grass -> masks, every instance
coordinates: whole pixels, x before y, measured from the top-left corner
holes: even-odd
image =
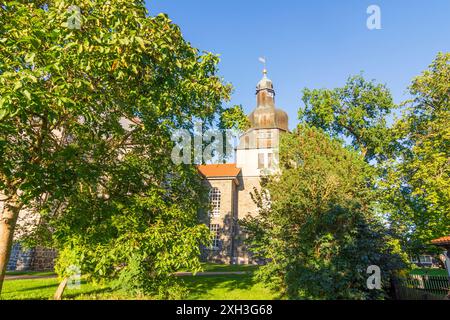
[[[240,275],[198,276],[186,276],[181,278],[187,288],[188,292],[186,299],[191,300],[267,300],[276,299],[276,296],[272,293],[260,283],[255,282],[252,275],[258,266],[235,265],[203,264],[204,271],[211,272],[221,272],[248,271],[248,274]],[[48,279],[30,279],[8,280],[4,282],[3,290],[1,298],[7,300],[26,300],[30,299],[37,300],[47,300],[52,298],[58,286],[58,280],[55,278]],[[111,289],[107,286],[95,285],[82,280],[80,289],[71,289],[67,288],[64,295],[64,299],[100,299],[104,300],[111,299],[130,299],[130,297]],[[54,273],[21,272],[23,273],[8,273],[8,275],[51,275]],[[138,299],[153,299],[145,296]]]
[[[426,268],[419,268],[411,270],[410,274],[413,275],[423,275],[442,276],[448,276],[448,274],[446,270],[444,269]]]
[[[245,275],[234,275],[212,276],[197,276],[183,277],[183,280],[189,291],[188,300],[271,300],[276,298],[274,294],[272,293],[260,283],[255,282],[251,274]]]
[[[241,271],[252,272],[256,270],[260,266],[254,265],[234,265],[218,264],[206,263],[202,263],[202,266],[204,270],[204,272],[234,272]]]
[[[47,279],[35,279],[7,280],[4,282],[1,299],[8,300],[47,300],[52,298],[59,284],[56,278]],[[80,295],[93,294],[108,290],[104,288],[82,281],[79,289],[66,290],[64,297],[70,299],[72,299]]]
[[[211,264],[203,264],[204,271],[209,272],[225,272],[246,271],[250,273],[241,275],[197,276],[186,276],[181,278],[186,286],[188,293],[186,299],[191,300],[265,300],[278,299],[277,295],[271,292],[260,283],[256,282],[253,278],[253,272],[259,267],[251,265],[229,265]],[[52,298],[58,286],[57,278],[45,279],[31,279],[9,280],[5,281],[1,298],[6,299],[24,300],[28,299],[45,300]],[[85,300],[98,299],[104,300],[111,299],[128,299],[133,298],[117,291],[114,291],[107,286],[95,285],[82,280],[80,289],[66,289],[64,296],[65,299],[87,299]],[[411,274],[427,274],[431,275],[448,276],[445,269],[418,268],[410,271]],[[8,272],[8,275],[32,275],[49,276],[55,274],[52,272]],[[152,297],[144,296],[137,299],[152,299]]]

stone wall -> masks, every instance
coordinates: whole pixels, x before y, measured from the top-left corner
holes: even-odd
[[[19,243],[15,243],[12,248],[9,261],[7,267],[7,271],[27,271],[31,269],[31,263],[33,256],[33,249],[24,249]]]
[[[256,264],[261,262],[253,258],[244,242],[247,236],[239,225],[238,221],[249,215],[254,216],[259,214],[258,208],[251,196],[255,189],[260,190],[260,177],[246,177],[238,176],[237,180],[230,178],[209,178],[205,182],[209,188],[218,188],[221,193],[220,215],[216,217],[206,217],[205,224],[208,225],[215,224],[219,226],[220,242],[219,248],[202,248],[202,260],[216,263],[239,264]]]
[[[260,182],[260,177],[244,177],[240,176],[239,180],[237,208],[237,217],[238,221],[250,216],[254,217],[259,214],[259,210],[253,199],[251,194],[254,193],[254,189],[259,190],[261,189]],[[260,262],[253,260],[251,253],[244,242],[247,237],[246,233],[242,229],[238,223],[235,233],[235,255],[237,258],[236,264],[254,264]]]
[[[31,269],[34,271],[52,271],[54,268],[54,263],[57,256],[57,251],[53,249],[45,248],[41,247],[37,247],[33,249],[34,252],[33,257],[31,263]]]
[[[205,182],[210,189],[215,187],[219,189],[221,193],[220,214],[219,216],[211,216],[205,217],[205,224],[208,226],[215,224],[219,226],[219,230],[220,244],[218,248],[207,248],[209,247],[202,248],[202,260],[218,263],[232,263],[234,248],[234,229],[236,218],[235,205],[237,192],[234,178],[226,178],[222,179],[210,179]]]
[[[52,271],[54,267],[54,261],[57,256],[57,251],[53,249],[38,247],[30,249],[23,248],[17,241],[13,246],[7,268],[8,271]]]

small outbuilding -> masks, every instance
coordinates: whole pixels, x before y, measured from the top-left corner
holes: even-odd
[[[433,240],[432,239],[432,244],[443,248],[444,250],[444,254],[446,261],[446,265],[447,271],[449,278],[449,284],[450,282],[450,235],[448,236],[443,237]],[[447,297],[450,299],[450,289]]]

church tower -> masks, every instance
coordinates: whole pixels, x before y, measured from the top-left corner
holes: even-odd
[[[278,158],[279,138],[281,134],[288,131],[288,117],[285,112],[275,107],[275,92],[272,81],[267,76],[267,72],[264,68],[263,77],[256,86],[256,106],[253,112],[248,116],[251,126],[240,138],[239,144],[236,150],[236,163],[226,164],[212,164],[202,165],[197,168],[204,178],[204,182],[209,189],[210,209],[205,222],[209,227],[214,237],[210,246],[205,248],[202,252],[203,259],[207,261],[237,264],[246,264],[255,262],[252,258],[244,243],[246,235],[240,227],[238,221],[249,215],[254,216],[258,215],[258,209],[251,196],[255,189],[260,190],[260,176],[274,173],[278,168]]]
[[[267,76],[267,70],[264,69],[262,78],[257,85],[256,90],[256,107],[252,113],[248,117],[251,125],[250,129],[240,138],[240,142],[236,152],[236,162],[237,167],[242,169],[242,173],[243,177],[259,177],[263,174],[269,174],[277,169],[279,140],[280,134],[288,131],[288,117],[285,112],[275,107],[275,98],[276,94],[272,82]]]
[[[276,95],[272,81],[267,76],[267,70],[264,69],[262,78],[257,85],[256,90],[256,107],[248,116],[251,126],[241,137],[239,145],[236,150],[236,167],[240,169],[239,182],[237,200],[237,219],[239,220],[244,218],[248,215],[254,216],[258,214],[258,209],[251,196],[255,189],[260,190],[260,178],[264,175],[272,174],[278,170],[279,158],[279,139],[281,134],[288,131],[288,118],[287,113],[275,107],[275,99]],[[244,243],[245,235],[240,231],[238,226],[236,232],[235,258],[236,263],[243,264],[252,262],[251,255],[245,247]]]

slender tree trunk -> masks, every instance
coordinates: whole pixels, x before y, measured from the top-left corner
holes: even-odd
[[[19,213],[22,207],[22,204],[19,200],[17,196],[13,196],[10,200],[5,201],[3,209],[0,215],[0,295],[1,293],[4,279],[8,262],[10,256],[13,239],[14,232],[16,225]]]
[[[62,300],[62,297],[65,289],[67,285],[68,279],[67,277],[62,280],[62,281],[59,285],[54,295],[54,300]]]

